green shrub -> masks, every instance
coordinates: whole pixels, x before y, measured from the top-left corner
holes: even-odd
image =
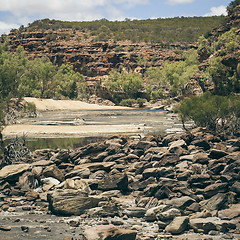
[[[120,103],[120,105],[129,107],[133,107],[131,106],[136,103],[136,100],[134,99],[123,99]]]
[[[115,70],[112,70],[110,73],[108,81],[106,83],[110,90],[114,92],[120,92],[124,94],[126,98],[132,98],[136,99],[137,97],[138,92],[143,88],[143,81],[142,76],[136,73],[119,72]]]
[[[162,89],[160,89],[156,91],[152,91],[151,94],[151,99],[155,100],[159,99],[163,97],[163,94]]]
[[[179,116],[184,126],[185,126],[185,122],[189,120],[193,120],[197,127],[198,126],[205,127],[209,130],[215,132],[219,132],[223,130],[228,129],[231,133],[235,133],[239,130],[240,106],[240,96],[223,96],[213,95],[209,93],[206,93],[201,96],[196,96],[192,98],[185,98],[181,103],[178,109]]]
[[[23,106],[23,109],[25,112],[36,113],[36,105],[35,104],[30,102],[26,102]]]
[[[147,100],[144,98],[137,98],[136,103],[140,106],[138,107],[142,108],[144,104]]]

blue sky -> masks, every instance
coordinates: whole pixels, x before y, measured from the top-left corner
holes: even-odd
[[[226,14],[226,8],[232,0],[40,0],[0,0],[0,35],[4,33],[9,33],[10,29],[17,28],[21,25],[27,26],[27,25],[35,20],[46,18],[53,19],[75,21],[82,21],[95,20],[103,18],[110,20],[124,20],[125,18],[136,19],[163,18],[180,16],[208,16]]]

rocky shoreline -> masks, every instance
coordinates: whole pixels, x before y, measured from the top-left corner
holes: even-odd
[[[232,138],[222,135],[221,137],[213,135],[198,127],[190,132],[175,133],[163,136],[149,136],[142,139],[132,139],[125,136],[113,136],[108,139],[96,143],[92,143],[78,149],[58,150],[49,149],[37,150],[21,160],[23,161],[0,167],[0,217],[1,221],[0,232],[0,239],[84,239],[88,240],[119,239],[140,239],[144,240],[159,239],[240,239],[240,138]]]

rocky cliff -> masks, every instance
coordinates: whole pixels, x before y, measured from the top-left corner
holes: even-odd
[[[9,51],[15,51],[18,46],[23,46],[27,54],[30,58],[48,56],[52,62],[54,62],[59,65],[65,63],[73,65],[75,70],[84,75],[88,81],[104,80],[105,76],[114,68],[117,68],[121,66],[138,72],[143,72],[148,66],[161,67],[165,61],[177,61],[181,60],[183,51],[193,48],[196,48],[196,44],[188,43],[148,43],[142,42],[138,43],[134,43],[130,41],[117,41],[110,40],[106,42],[102,41],[96,42],[92,38],[90,33],[86,33],[79,30],[65,29],[60,29],[55,31],[49,30],[38,30],[30,32],[28,30],[22,31],[17,31],[13,32],[8,35],[9,47]]]

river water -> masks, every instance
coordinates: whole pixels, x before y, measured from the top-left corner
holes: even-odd
[[[40,127],[47,131],[44,134],[28,134],[27,129],[26,140],[28,145],[31,150],[43,148],[65,148],[82,146],[88,143],[97,141],[110,135],[119,134],[125,134],[134,137],[144,136],[152,134],[162,134],[170,132],[177,132],[182,131],[182,126],[178,120],[176,114],[175,114],[160,110],[138,109],[121,109],[115,110],[94,110],[72,111],[44,111],[39,113],[37,118],[20,119],[18,123],[15,127],[19,126],[19,128],[26,126],[31,126],[31,129],[34,130]],[[56,133],[52,134],[47,130],[48,128],[52,130],[52,127]],[[21,132],[15,134],[21,136]],[[14,133],[10,136],[14,137]]]

